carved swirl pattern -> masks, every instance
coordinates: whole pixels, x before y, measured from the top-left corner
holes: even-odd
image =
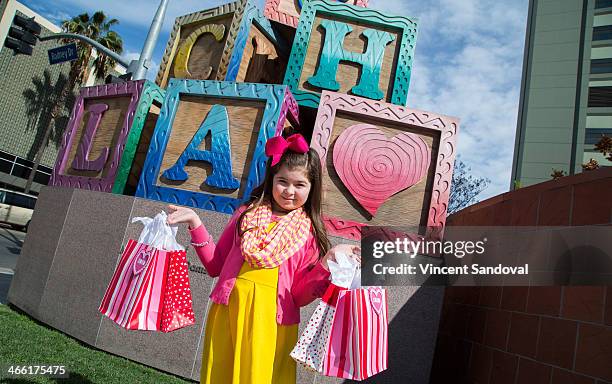
[[[294,128],[298,129],[300,128],[299,117],[299,108],[297,103],[295,99],[287,87],[283,104],[281,110],[276,130],[276,135],[282,135],[286,119],[289,118],[290,123]]]
[[[383,132],[376,127],[368,124],[357,124],[346,129],[336,140],[333,151],[333,163],[336,171],[344,184],[353,196],[372,216],[376,215],[377,209],[393,195],[418,183],[427,173],[431,156],[429,147],[421,137],[407,132],[403,132],[388,140]]]
[[[257,7],[248,0],[240,0],[235,3],[235,9],[231,25],[227,33],[227,37],[225,46],[221,56],[219,67],[217,70],[216,80],[234,80],[236,76],[229,73],[231,60],[234,52],[238,52],[242,53],[248,36],[249,29],[246,25],[244,18],[252,15],[252,8]],[[235,70],[237,75],[238,67]],[[234,71],[233,66],[230,70]],[[250,19],[248,23],[250,25]]]
[[[118,171],[113,187],[112,192],[118,194],[123,194],[126,185],[131,171],[132,171],[135,157],[145,123],[152,105],[154,101],[161,105],[164,99],[165,91],[150,81],[146,81],[143,86],[138,106],[134,116],[131,130],[126,142]],[[143,164],[139,164],[141,172]]]
[[[58,155],[49,184],[53,186],[61,186],[107,192],[112,192],[119,165],[132,124],[145,80],[138,80],[122,83],[108,84],[82,88],[75,104],[67,127],[62,139]],[[108,157],[110,162],[104,177],[98,178],[92,177],[65,175],[70,160],[68,157],[74,142],[77,138],[77,130],[83,118],[85,101],[88,99],[129,95],[130,100],[125,117],[121,125],[119,134],[115,146],[111,150],[112,156]]]
[[[324,166],[328,153],[336,112],[339,110],[414,127],[418,127],[439,132],[438,152],[436,156],[433,187],[428,209],[427,230],[426,237],[433,239],[440,238],[444,229],[456,150],[456,139],[460,120],[456,118],[368,99],[329,91],[323,91],[321,97],[321,104],[318,111],[311,142],[311,147],[318,151]],[[359,236],[359,227],[355,225],[342,226],[344,235],[349,231],[354,236]],[[343,236],[337,229],[337,223],[328,227],[332,233],[338,233]],[[328,218],[327,222],[338,220],[342,218]]]

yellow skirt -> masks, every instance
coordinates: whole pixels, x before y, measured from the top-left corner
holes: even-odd
[[[255,269],[245,262],[238,275],[227,305],[212,303],[207,320],[201,372],[201,383],[212,384],[227,383],[244,384],[296,383],[296,364],[289,354],[297,342],[298,332],[298,325],[279,326],[276,321],[278,268],[270,269]]]

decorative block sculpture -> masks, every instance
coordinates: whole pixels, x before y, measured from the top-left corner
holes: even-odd
[[[298,23],[303,4],[303,0],[267,0],[264,9],[264,15],[269,19],[291,27],[296,28]],[[368,0],[337,0],[343,3],[347,3],[367,8]]]
[[[456,149],[455,143],[459,122],[455,118],[340,93],[323,91],[310,145],[319,153],[322,160],[325,222],[330,233],[352,239],[359,239],[361,226],[405,226],[426,228],[426,238],[440,238],[444,229]]]
[[[154,128],[165,92],[150,81],[140,80],[82,88],[74,106],[71,117],[63,137],[56,162],[49,185],[71,187],[117,193],[131,193],[135,191],[148,146],[148,142]]]
[[[240,0],[215,8],[177,17],[165,51],[155,83],[166,88],[170,78],[179,78],[201,80],[218,80],[271,83],[280,84],[285,70],[289,47],[287,42],[277,33],[252,0]]]
[[[290,86],[292,92],[300,105],[317,108],[321,90],[336,91],[388,102],[399,105],[405,105],[408,91],[417,32],[417,25],[414,19],[397,16],[388,16],[381,12],[352,5],[320,0],[305,1],[301,14],[283,83]]]
[[[266,139],[282,133],[287,119],[294,126],[298,126],[298,106],[287,86],[281,85],[171,79],[137,190],[136,196],[232,214],[242,201],[248,199],[253,188],[259,185],[263,180],[267,158],[264,151]]]

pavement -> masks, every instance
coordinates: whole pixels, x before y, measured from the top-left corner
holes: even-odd
[[[12,229],[4,224],[0,224],[0,304],[7,304],[7,297],[10,285],[21,249],[25,238],[26,233]]]

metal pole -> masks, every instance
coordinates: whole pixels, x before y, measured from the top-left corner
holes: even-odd
[[[161,30],[169,0],[161,0],[160,4],[152,23],[138,62],[138,66],[132,76],[132,80],[137,80],[144,79],[149,68],[154,48],[156,44],[160,30]]]

